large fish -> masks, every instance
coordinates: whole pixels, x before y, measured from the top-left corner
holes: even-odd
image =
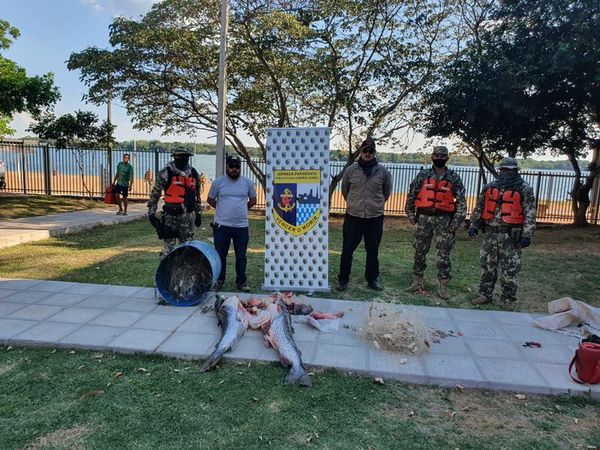
[[[311,386],[311,379],[302,362],[301,358],[301,354],[293,338],[293,328],[291,322],[291,318],[287,307],[281,299],[267,306],[271,318],[270,326],[264,332],[265,342],[274,348],[278,352],[280,361],[285,367],[292,366],[284,381],[288,384],[293,384],[297,381],[300,385],[307,386]]]
[[[221,338],[214,350],[202,366],[200,370],[203,372],[209,370],[217,364],[225,353],[233,347],[240,339],[248,327],[249,315],[240,302],[238,296],[232,296],[226,299],[221,296],[217,296],[215,303],[215,310],[221,331]]]

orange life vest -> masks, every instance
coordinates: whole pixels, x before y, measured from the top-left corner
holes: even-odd
[[[507,190],[502,195],[501,201],[499,188],[492,187],[485,190],[484,206],[481,218],[486,221],[492,221],[495,216],[496,207],[499,200],[501,204],[501,217],[503,222],[509,225],[522,225],[524,222],[524,218],[523,209],[521,203],[521,196],[519,192],[515,190]]]
[[[417,194],[415,204],[415,208],[433,208],[445,212],[452,213],[456,211],[455,199],[452,192],[452,183],[446,180],[437,180],[434,178],[428,178],[423,180],[420,191]]]
[[[196,192],[196,186],[197,180],[192,176],[187,177],[185,176],[175,176],[171,176],[171,180],[165,192],[164,199],[166,203],[177,204],[183,204],[186,196],[186,189],[194,193]]]

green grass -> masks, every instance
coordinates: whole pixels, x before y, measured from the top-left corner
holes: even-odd
[[[312,378],[314,386],[308,390],[281,384],[286,370],[275,364],[226,364],[209,374],[199,374],[196,363],[149,356],[46,349],[0,347],[0,448],[264,448],[474,448],[573,448],[600,445],[600,403],[585,399],[530,397],[518,401],[512,394],[406,385],[392,381],[380,386],[367,379],[325,371]],[[144,220],[4,249],[0,255],[0,276],[147,286],[152,286],[160,243]],[[525,252],[520,294],[524,310],[544,311],[547,300],[567,295],[598,305],[599,294],[596,269],[600,248],[600,229],[550,228],[537,232],[533,247]],[[404,219],[388,219],[381,249],[382,282],[387,289],[379,296],[380,300],[419,304],[436,304],[433,296],[410,296],[400,291],[411,281],[412,235]],[[450,306],[469,307],[468,299],[476,294],[479,272],[477,261],[480,241],[470,241],[461,230],[453,257],[454,269]],[[251,242],[249,250],[249,284],[256,289],[262,283],[264,228],[260,217],[251,221]],[[373,299],[373,293],[363,285],[364,251],[360,248],[355,255],[354,275],[348,293],[326,295],[337,298]],[[333,285],[337,271],[341,244],[340,219],[332,219],[330,239],[330,280]],[[435,276],[433,256],[427,273],[429,290],[433,292]],[[233,257],[229,257],[227,290],[233,288]],[[199,238],[209,238],[207,226],[198,233]]]
[[[147,221],[137,221],[125,224],[98,228],[91,231],[4,249],[0,257],[0,277],[12,277],[145,286],[152,286],[161,244]],[[456,246],[453,252],[453,277],[450,287],[452,298],[448,303],[441,303],[435,297],[436,286],[435,249],[430,250],[428,268],[426,274],[426,286],[429,296],[405,294],[402,290],[411,283],[413,261],[412,232],[407,222],[401,218],[389,218],[386,223],[386,229],[380,248],[381,283],[387,288],[380,294],[367,288],[363,278],[365,259],[364,249],[360,248],[355,252],[352,281],[347,292],[339,293],[334,290],[326,296],[334,298],[372,300],[376,296],[380,301],[470,308],[470,300],[477,295],[480,271],[478,259],[481,240],[470,240],[463,229],[458,232]],[[521,311],[545,312],[547,301],[567,295],[600,307],[600,286],[596,263],[600,255],[600,227],[591,227],[581,230],[565,227],[539,229],[534,238],[532,247],[524,250],[523,270],[519,276],[521,287],[518,294]],[[250,242],[248,253],[248,283],[255,292],[260,292],[264,274],[264,221],[259,217],[251,219]],[[335,286],[339,264],[341,241],[341,219],[332,218],[330,233],[330,259],[329,276],[331,287]],[[234,290],[234,259],[232,254],[228,259],[226,290]],[[205,226],[196,232],[196,238],[207,239],[211,236],[209,226]],[[211,215],[205,214],[204,224],[210,221]]]
[[[0,347],[0,447],[4,449],[33,448],[78,448],[280,448],[377,449],[400,448],[422,449],[441,448],[574,448],[600,444],[600,403],[578,398],[549,398],[532,396],[520,401],[511,394],[405,385],[400,383],[375,384],[370,379],[339,375],[331,371],[318,373],[310,390],[282,384],[285,369],[271,364],[229,363],[210,373],[200,374],[195,363],[152,356],[126,356],[98,352]]]
[[[78,198],[38,195],[23,195],[2,193],[0,196],[0,220],[55,214],[96,208],[106,206],[102,201]]]

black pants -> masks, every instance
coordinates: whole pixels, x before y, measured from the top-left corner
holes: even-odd
[[[378,248],[382,238],[384,215],[372,218],[362,218],[346,215],[344,219],[343,230],[343,242],[339,276],[337,280],[341,283],[348,283],[351,274],[353,253],[364,237],[366,257],[365,277],[368,282],[373,281],[377,281],[379,274]]]
[[[230,246],[231,241],[233,241],[235,256],[236,284],[247,282],[246,274],[247,258],[247,249],[249,242],[249,227],[244,227],[238,228],[219,225],[215,225],[213,231],[214,245],[221,259],[221,271],[217,281],[225,281],[226,273],[226,259]]]

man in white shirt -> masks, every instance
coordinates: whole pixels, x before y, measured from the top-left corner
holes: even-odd
[[[236,258],[235,268],[236,272],[236,288],[243,292],[249,292],[246,273],[247,259],[246,254],[249,241],[249,233],[248,210],[257,202],[255,187],[250,180],[240,175],[241,169],[240,159],[235,155],[227,158],[226,169],[226,174],[216,179],[212,184],[208,194],[207,203],[216,209],[214,222],[211,226],[213,230],[214,245],[221,259],[221,269],[216,289],[221,290],[225,281],[226,273],[226,258],[232,240]]]

